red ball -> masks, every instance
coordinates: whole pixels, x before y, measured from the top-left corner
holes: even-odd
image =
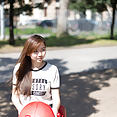
[[[19,117],[54,117],[54,114],[50,106],[42,102],[32,102],[30,103],[24,107],[20,113]]]

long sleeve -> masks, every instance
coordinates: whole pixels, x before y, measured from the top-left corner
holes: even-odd
[[[55,117],[56,117],[60,106],[60,95],[59,91],[60,85],[60,79],[59,72],[57,67],[55,67],[55,72],[53,80],[51,82],[51,89],[52,97],[53,105],[52,109],[54,113]]]
[[[18,111],[19,114],[23,108],[23,106],[20,102],[17,94],[14,92],[15,86],[13,86],[12,93],[12,98],[11,99],[14,105]]]
[[[23,106],[20,102],[19,98],[16,92],[15,91],[16,84],[17,80],[16,77],[16,73],[19,68],[20,64],[17,64],[14,69],[13,74],[13,78],[12,85],[13,83],[12,88],[12,95],[11,99],[14,105],[18,111],[19,114],[21,110],[22,110]]]
[[[59,89],[52,89],[52,95],[53,105],[52,109],[54,113],[55,117],[56,117],[60,106],[60,98]]]

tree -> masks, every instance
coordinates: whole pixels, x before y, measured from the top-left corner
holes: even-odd
[[[14,11],[14,5],[13,5],[15,1],[13,0],[11,0],[9,1],[10,5],[9,18],[9,22],[10,22],[9,26],[9,30],[10,34],[9,43],[10,45],[14,45],[15,44],[14,35],[14,29],[13,31],[14,27],[13,23]]]
[[[89,9],[93,12],[97,12],[96,11],[100,13],[102,13],[102,12],[107,10],[107,6],[105,5],[107,5],[109,0],[70,0],[70,3],[69,8],[71,9],[75,9],[81,12],[85,15],[86,10]]]
[[[60,2],[59,15],[58,13],[57,24],[57,31],[56,36],[59,37],[64,34],[67,34],[67,20],[68,8],[69,0],[56,0],[56,2]],[[43,1],[48,3],[48,5],[52,3],[51,2],[54,0],[45,0]]]
[[[14,20],[14,16],[17,15],[22,14],[20,13],[26,12],[28,15],[31,14],[32,10],[33,7],[30,5],[26,5],[24,4],[24,0],[5,0],[5,5],[9,5],[10,6],[8,10],[7,8],[6,11],[8,11],[9,17],[9,34],[10,32],[9,37],[9,44],[11,45],[15,45],[14,32],[14,22],[13,24]],[[14,4],[18,4],[20,6],[18,7],[14,7]]]
[[[73,9],[77,9],[78,11],[83,12],[84,16],[85,14],[86,9],[89,9],[93,11],[93,12],[97,12],[101,14],[103,11],[108,11],[107,6],[109,6],[113,9],[112,12],[112,21],[110,29],[111,27],[111,31],[110,35],[111,33],[110,38],[113,39],[114,39],[113,35],[114,29],[115,16],[116,8],[117,0],[70,0],[70,4],[69,8]]]
[[[81,12],[84,17],[85,17],[86,14],[85,13],[88,8],[86,7],[88,6],[86,0],[70,0],[69,9],[77,10],[77,11]]]
[[[117,1],[115,0],[111,0],[112,9],[113,9],[112,13],[112,17],[111,30],[110,38],[113,39],[114,39],[113,32],[114,34],[114,30],[115,18],[116,7]]]
[[[60,36],[67,33],[67,12],[68,8],[69,0],[60,0],[60,7],[58,16],[57,25],[57,35],[56,33],[57,37],[61,37]]]

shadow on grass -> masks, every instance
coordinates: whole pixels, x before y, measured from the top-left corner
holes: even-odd
[[[12,45],[12,47],[23,46],[24,46],[24,44],[26,40],[27,39],[19,39],[15,40],[15,45]],[[0,41],[0,48],[4,47],[5,45],[9,45],[9,44],[8,40],[2,40],[4,41]]]
[[[86,44],[90,44],[98,40],[99,39],[92,39],[80,38],[76,36],[65,36],[58,38],[55,36],[49,36],[51,37],[46,37],[45,39],[48,47],[56,47],[54,46],[59,47],[70,46],[79,45]],[[26,40],[27,39],[16,39],[15,41],[15,45],[12,47],[23,46]],[[8,42],[8,40],[6,41],[0,41],[0,48],[5,46],[6,45],[10,44]]]
[[[55,36],[51,36],[47,38],[46,39],[47,46],[51,47],[54,46],[60,47],[65,46],[81,45],[82,44],[90,44],[97,40],[98,39],[91,39],[93,40],[84,38],[79,38],[76,36],[66,36],[59,38],[58,38]]]
[[[117,73],[116,71],[117,69],[111,69],[114,68],[109,64],[112,64],[112,62],[109,63],[109,59],[108,61],[101,61],[97,67],[98,69],[98,66],[102,66],[106,64],[110,65],[112,68],[108,69],[97,70],[93,69],[87,71],[65,74],[64,73],[68,68],[65,67],[66,61],[65,61],[58,59],[55,59],[51,60],[47,60],[51,63],[53,63],[55,64],[60,68],[62,72],[61,77],[61,100],[62,104],[66,107],[67,111],[67,117],[87,117],[93,113],[95,113],[99,111],[95,109],[95,105],[98,105],[98,100],[89,97],[89,94],[94,91],[101,90],[103,86],[104,87],[108,87],[109,85],[107,82],[107,80],[111,79],[113,77],[117,77]],[[0,83],[0,113],[2,114],[1,117],[17,117],[17,113],[15,108],[11,102],[11,86],[7,86],[9,85],[6,83]],[[7,65],[6,64],[11,64],[7,62],[7,61],[11,60],[13,65],[15,60],[15,59],[12,60],[8,58],[2,63],[4,63],[3,66]],[[0,71],[1,73],[2,71],[2,70]],[[6,63],[5,62],[6,60]],[[6,72],[7,74],[7,71]]]
[[[60,36],[62,37],[58,38],[55,36],[50,36],[45,38],[46,42],[48,47],[64,47],[77,45],[90,44],[95,43],[93,42],[97,41],[104,39],[102,40],[108,40],[111,38],[108,36],[101,36],[97,37],[94,35],[95,36],[91,35],[85,36],[87,35],[83,36],[85,37],[71,36],[66,35],[64,36]],[[23,46],[26,40],[27,39],[16,39],[15,41],[15,45],[12,47]],[[10,44],[8,42],[8,40],[6,41],[0,41],[0,48],[5,46],[6,45]],[[117,35],[115,35],[115,40],[117,39]],[[91,36],[91,39],[90,37]]]
[[[51,36],[46,38],[47,47],[48,45],[49,47],[56,46],[58,47],[65,46],[63,47],[68,46],[80,45],[87,44],[91,44],[97,41],[104,40],[110,40],[110,37],[106,35],[105,36],[101,35],[103,36],[98,36],[98,38],[95,34],[94,36],[90,35],[86,36],[86,34],[84,37],[76,36],[72,36],[68,35],[70,36],[65,36],[58,38],[55,36]],[[115,35],[115,39],[113,40],[117,41],[117,35]]]
[[[101,35],[103,36],[97,35],[98,36],[94,38],[100,40],[102,40],[100,39],[107,40],[112,40],[109,38],[111,38],[109,34],[105,34],[107,35]],[[117,41],[117,34],[116,33],[113,35],[114,39],[113,40]]]

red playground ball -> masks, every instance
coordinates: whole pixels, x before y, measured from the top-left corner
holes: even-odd
[[[42,102],[32,102],[30,103],[24,107],[20,113],[19,117],[54,117],[54,114],[50,106]]]

